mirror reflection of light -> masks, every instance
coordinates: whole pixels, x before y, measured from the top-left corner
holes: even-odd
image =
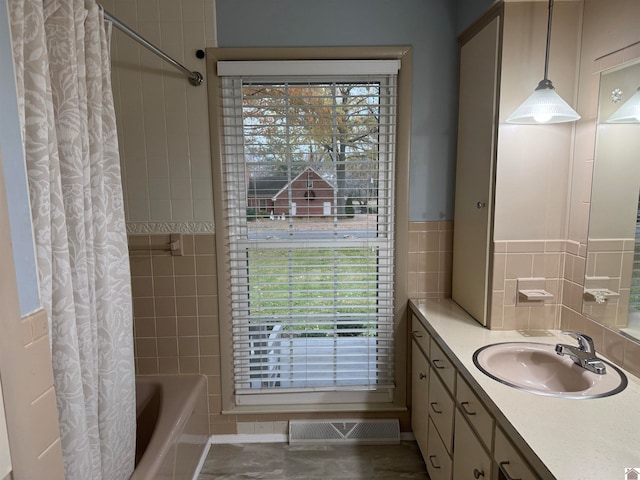
[[[634,95],[629,98],[607,121],[607,123],[640,123],[640,87]]]

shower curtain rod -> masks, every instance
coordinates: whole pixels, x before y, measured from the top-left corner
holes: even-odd
[[[139,34],[108,12],[100,5],[103,10],[105,18],[113,24],[118,29],[167,62],[177,69],[183,72],[188,78],[190,84],[194,86],[198,86],[202,84],[204,80],[202,74],[196,71],[191,71],[144,38]]]

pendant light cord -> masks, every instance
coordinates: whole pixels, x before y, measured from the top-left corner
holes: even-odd
[[[547,39],[546,44],[545,60],[544,77],[544,81],[548,81],[549,54],[550,50],[551,30],[552,24],[553,8],[553,4],[554,0],[549,0],[548,15]]]

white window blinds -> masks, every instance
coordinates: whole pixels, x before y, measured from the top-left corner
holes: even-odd
[[[356,391],[379,392],[387,398],[393,385],[394,171],[395,152],[396,74],[347,74],[314,76],[291,75],[229,76],[222,80],[224,198],[229,250],[232,299],[233,360],[236,403],[266,402],[265,395]]]

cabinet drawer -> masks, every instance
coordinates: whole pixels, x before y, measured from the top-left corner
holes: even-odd
[[[412,323],[411,321],[412,336],[413,338],[423,351],[425,355],[429,358],[430,336],[426,329],[422,324],[418,318],[418,317],[411,313]]]
[[[432,370],[429,377],[429,416],[432,420],[434,425],[437,429],[448,452],[452,453],[453,422],[455,407],[455,403],[440,379]]]
[[[429,420],[428,431],[428,452],[425,457],[425,461],[428,473],[431,480],[451,480],[452,464],[451,459],[438,433],[431,420]]]
[[[478,435],[486,447],[490,449],[492,444],[492,440],[494,428],[494,419],[485,408],[483,404],[480,402],[475,394],[458,373],[456,389],[456,399],[462,414],[475,429]]]
[[[476,479],[491,480],[492,476],[491,466],[492,467],[491,459],[465,419],[459,411],[457,411],[455,422],[455,450],[456,454],[453,461],[453,478],[456,480],[471,480]]]
[[[432,337],[430,347],[430,357],[431,363],[434,369],[441,378],[448,390],[453,394],[455,390],[455,385],[456,371],[452,363],[437,344]]]
[[[495,477],[499,480],[537,480],[539,477],[534,474],[530,469],[519,453],[507,438],[500,428],[496,428],[496,433],[494,457],[497,469]]]

